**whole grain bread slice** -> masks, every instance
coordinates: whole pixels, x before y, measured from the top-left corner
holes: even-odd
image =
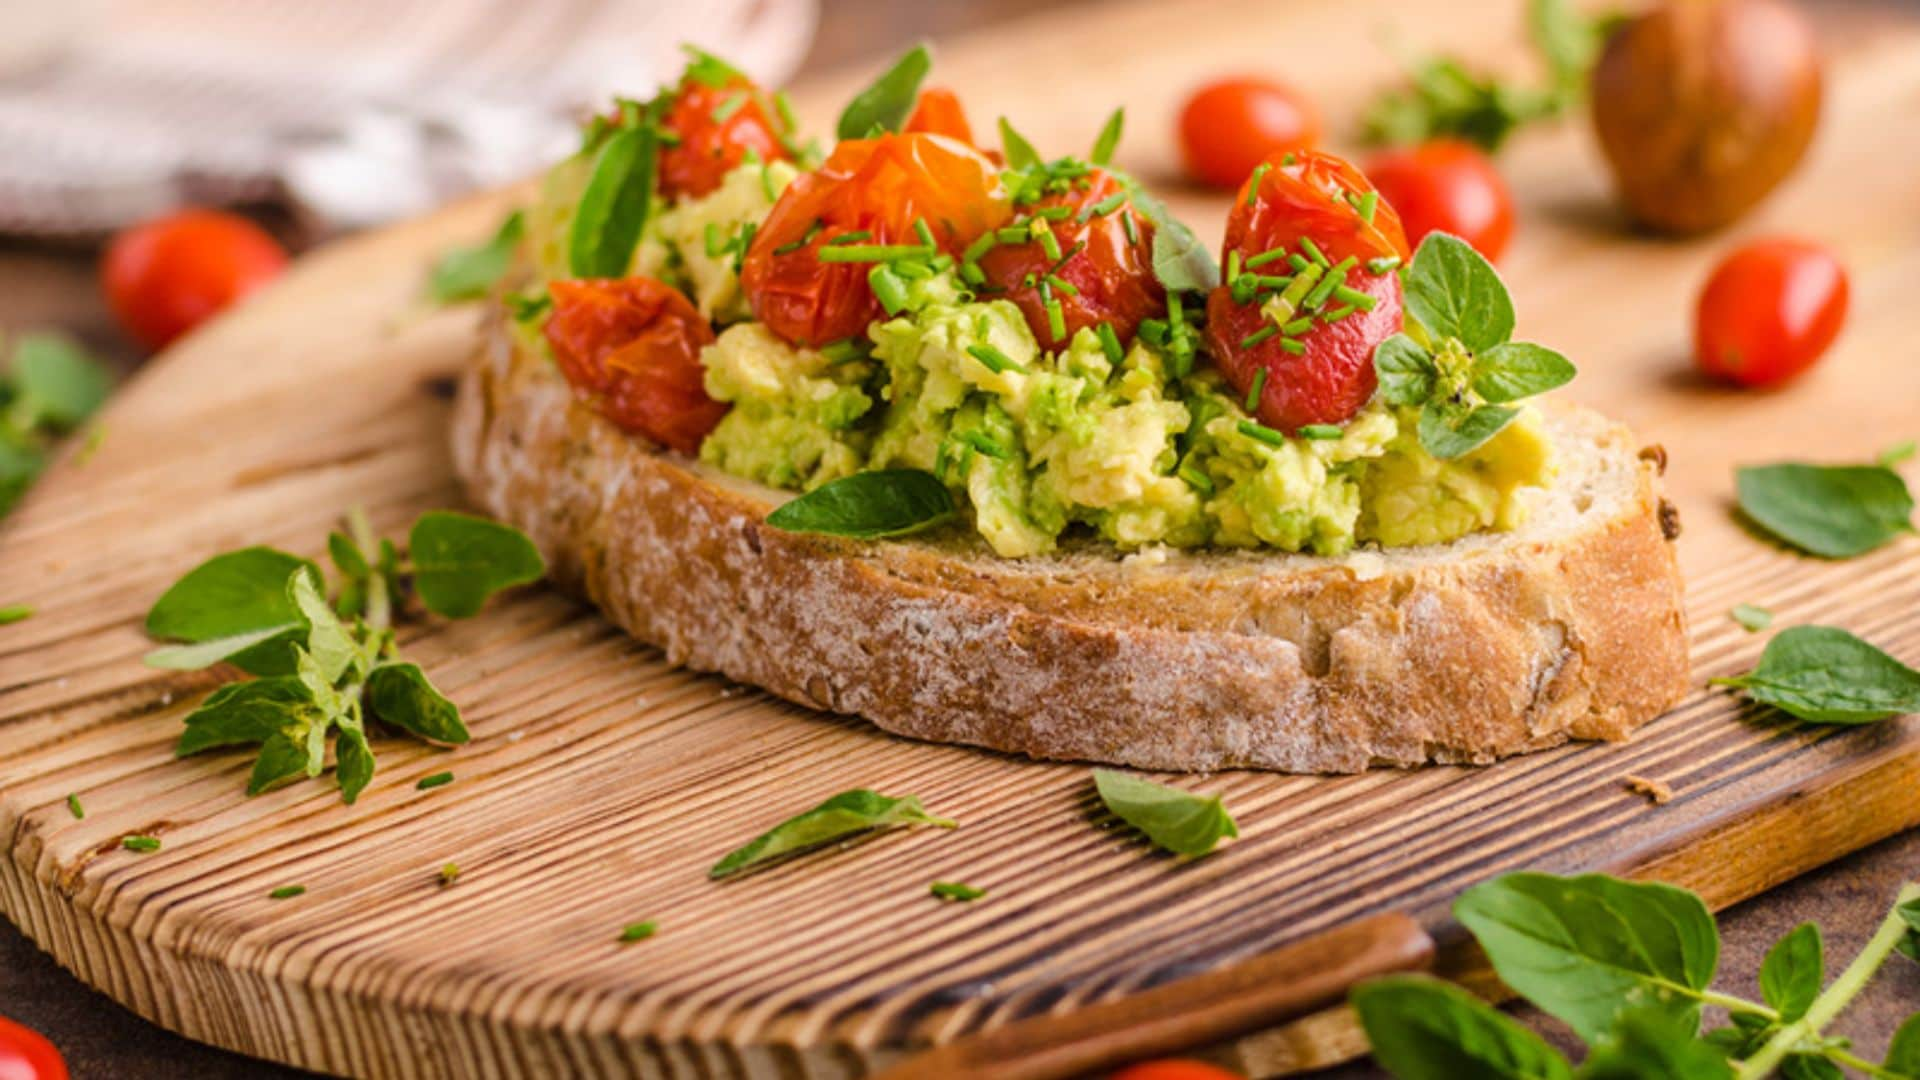
[[[1546,410],[1562,471],[1522,529],[1437,546],[1335,557],[1214,551],[1124,555],[1093,541],[1041,559],[1001,560],[968,536],[869,543],[773,530],[762,519],[786,494],[751,485],[624,433],[578,402],[551,362],[519,348],[496,316],[459,388],[453,428],[453,461],[474,503],[527,532],[549,559],[553,578],[678,664],[723,674],[801,704],[864,717],[896,734],[1031,755],[1177,770],[1256,767],[1298,772],[1353,772],[1378,764],[1479,763],[1576,739],[1622,739],[1685,693],[1689,671],[1671,508],[1660,495],[1661,455],[1639,450],[1626,429],[1582,408]]]

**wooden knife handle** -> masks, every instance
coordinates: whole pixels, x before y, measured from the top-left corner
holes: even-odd
[[[1371,917],[1219,969],[1064,1014],[1039,1016],[961,1038],[909,1058],[880,1073],[876,1080],[940,1080],[989,1075],[996,1080],[1050,1080],[1071,1077],[1149,1057],[1174,1053],[1276,1025],[1340,1002],[1354,982],[1385,973],[1423,969],[1431,963],[1434,944],[1419,925],[1405,916],[1392,913]]]

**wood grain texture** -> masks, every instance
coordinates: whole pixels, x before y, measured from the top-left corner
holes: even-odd
[[[314,553],[337,512],[359,502],[392,534],[423,508],[452,504],[444,392],[473,332],[471,314],[408,315],[424,262],[444,245],[485,236],[502,204],[483,200],[307,259],[281,284],[145,372],[105,415],[106,440],[88,464],[64,463],[0,531],[0,600],[40,610],[0,636],[0,910],[87,981],[163,1025],[223,1046],[328,1072],[362,1075],[849,1075],[903,1051],[1209,971],[1383,910],[1409,913],[1441,941],[1443,969],[1474,973],[1445,907],[1463,886],[1510,867],[1655,873],[1725,904],[1920,820],[1920,727],[1911,718],[1851,732],[1791,728],[1719,694],[1697,694],[1623,746],[1573,746],[1483,769],[1439,768],[1328,779],[1233,772],[1193,783],[1226,794],[1244,839],[1193,865],[1166,860],[1096,818],[1086,770],[904,741],[673,669],[561,596],[528,590],[469,623],[414,628],[406,647],[467,710],[476,741],[455,753],[384,739],[374,787],[351,809],[324,783],[243,799],[244,755],[171,758],[181,716],[215,679],[145,669],[139,617],[168,581],[211,552],[257,541]],[[1844,565],[1801,560],[1744,534],[1728,515],[1732,463],[1791,455],[1858,461],[1920,428],[1907,306],[1920,287],[1920,144],[1909,119],[1920,94],[1920,29],[1902,25],[1851,46],[1834,74],[1827,121],[1807,168],[1745,228],[1808,231],[1838,246],[1854,270],[1855,316],[1833,357],[1791,393],[1742,397],[1685,375],[1687,300],[1720,243],[1662,244],[1621,234],[1585,132],[1570,129],[1523,139],[1504,163],[1522,203],[1523,233],[1506,263],[1527,336],[1562,347],[1584,369],[1571,394],[1613,412],[1670,449],[1699,675],[1743,669],[1763,644],[1724,616],[1736,601],[1772,606],[1782,624],[1842,624],[1911,660],[1920,656],[1920,542],[1911,538]],[[1053,25],[1046,20],[947,48],[940,78],[966,91],[978,122],[1007,110],[1046,148],[1084,144],[1116,98],[1128,104],[1132,132],[1120,162],[1154,182],[1172,171],[1169,119],[1181,88],[1205,72],[1274,62],[1320,92],[1338,124],[1391,66],[1370,35],[1388,20],[1385,2],[1341,5],[1143,4]],[[857,784],[918,795],[963,828],[881,837],[732,883],[704,878],[716,856],[795,810]],[[1326,1062],[1357,1047],[1338,1010],[1216,1051],[1258,1072]],[[1518,5],[1479,0],[1403,12],[1403,35],[1484,55],[1517,27]],[[801,90],[802,112],[819,122],[866,72]],[[977,904],[943,907],[925,894],[935,877],[988,887]],[[1666,781],[1677,797],[1658,808],[1620,783],[1628,772]],[[1219,201],[1175,192],[1204,235],[1218,231]],[[658,938],[622,948],[620,926],[658,918]],[[118,849],[133,832],[163,837],[155,855]],[[455,784],[419,793],[412,781],[446,768]],[[296,901],[266,899],[287,883],[311,890]],[[445,861],[465,870],[453,888],[436,882]],[[66,813],[69,791],[85,799],[84,822]]]

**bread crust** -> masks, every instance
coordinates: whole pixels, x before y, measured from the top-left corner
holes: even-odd
[[[1577,739],[1619,740],[1678,700],[1690,681],[1680,576],[1666,529],[1656,456],[1637,453],[1629,432],[1584,410],[1566,409],[1557,420],[1606,457],[1620,491],[1606,513],[1587,513],[1552,537],[1524,531],[1403,553],[1361,553],[1341,559],[1228,551],[1121,557],[1097,544],[1046,559],[998,560],[971,538],[870,543],[778,531],[761,520],[781,496],[624,434],[578,401],[550,363],[518,347],[496,311],[458,391],[453,427],[453,462],[473,502],[527,532],[549,560],[552,578],[678,664],[752,684],[799,704],[864,717],[895,734],[1029,755],[1191,771],[1250,766],[1294,772],[1355,772],[1377,764],[1480,763]]]

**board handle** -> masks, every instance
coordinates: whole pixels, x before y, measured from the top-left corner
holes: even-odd
[[[1050,1080],[1068,1078],[1150,1057],[1175,1053],[1273,1026],[1341,1002],[1353,983],[1377,975],[1428,968],[1433,958],[1434,943],[1418,924],[1402,914],[1389,913],[1360,920],[1305,940],[1215,970],[1063,1014],[1039,1016],[961,1038],[906,1059],[878,1074],[876,1080],[941,1080],[989,1075],[998,1080]]]

